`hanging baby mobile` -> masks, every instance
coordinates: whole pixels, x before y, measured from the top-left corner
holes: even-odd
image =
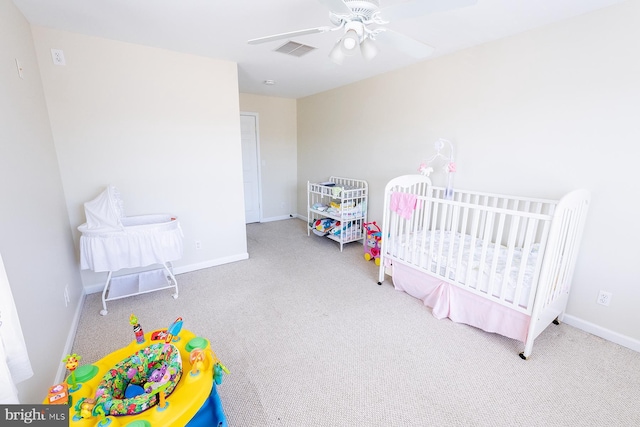
[[[435,168],[443,170],[447,175],[445,194],[445,199],[452,199],[453,195],[453,176],[456,171],[456,164],[454,161],[454,153],[453,146],[450,141],[442,138],[440,138],[434,144],[436,152],[437,153],[427,160],[422,162],[417,170],[423,175],[429,177]],[[443,152],[447,147],[449,152],[448,156]]]

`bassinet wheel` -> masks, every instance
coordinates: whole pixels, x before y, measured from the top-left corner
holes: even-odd
[[[106,316],[108,313],[109,312],[105,309],[104,309],[100,311],[100,313],[102,316]]]
[[[178,293],[174,293],[173,295],[172,293],[172,297],[175,299],[179,298],[178,297]]]
[[[381,284],[382,286],[382,282],[379,281],[379,282],[376,283],[380,286]]]
[[[524,360],[528,360],[528,359],[524,354],[524,352],[520,352],[522,353],[519,353],[520,358]]]

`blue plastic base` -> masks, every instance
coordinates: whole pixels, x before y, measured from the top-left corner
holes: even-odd
[[[214,383],[209,397],[201,407],[194,417],[189,422],[186,427],[228,427],[225,415],[223,410],[221,401],[217,392],[216,384]]]

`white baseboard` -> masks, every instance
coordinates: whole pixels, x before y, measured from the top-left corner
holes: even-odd
[[[248,259],[249,257],[248,253],[244,253],[235,255],[206,261],[200,263],[177,267],[174,268],[174,274],[181,274],[199,270],[216,266],[230,263]]]
[[[640,341],[630,337],[620,334],[574,316],[567,314],[565,314],[562,321],[567,324],[602,338],[620,345],[635,351],[640,352]]]
[[[286,220],[294,218],[294,216],[292,215],[283,215],[285,216],[280,216],[267,218],[263,218],[259,221],[262,223],[271,222],[275,221]]]
[[[229,263],[244,260],[250,258],[247,252],[226,257],[218,258],[194,264],[191,264],[174,268],[173,271],[176,275],[190,272],[212,267]],[[105,281],[88,285],[84,289],[86,294],[99,293],[103,291],[105,285]]]
[[[76,307],[74,315],[64,348],[59,360],[63,360],[67,355],[71,353],[79,323],[80,316],[83,308],[86,296],[86,292],[83,290]],[[58,384],[64,382],[66,375],[66,368],[64,364],[59,364],[58,370],[52,384]]]

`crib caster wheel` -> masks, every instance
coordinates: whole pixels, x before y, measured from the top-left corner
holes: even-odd
[[[104,309],[100,311],[100,315],[105,316],[109,313],[108,312],[106,309]]]
[[[178,297],[178,295],[179,294],[176,293],[172,294],[172,297],[175,299],[179,298]]]
[[[560,323],[558,320],[558,318],[555,318],[552,323],[556,325],[559,325]]]
[[[524,352],[520,352],[522,353],[519,353],[520,358],[524,360],[525,360],[529,359],[524,355]]]
[[[379,286],[382,285],[382,282],[377,282],[377,283]]]

